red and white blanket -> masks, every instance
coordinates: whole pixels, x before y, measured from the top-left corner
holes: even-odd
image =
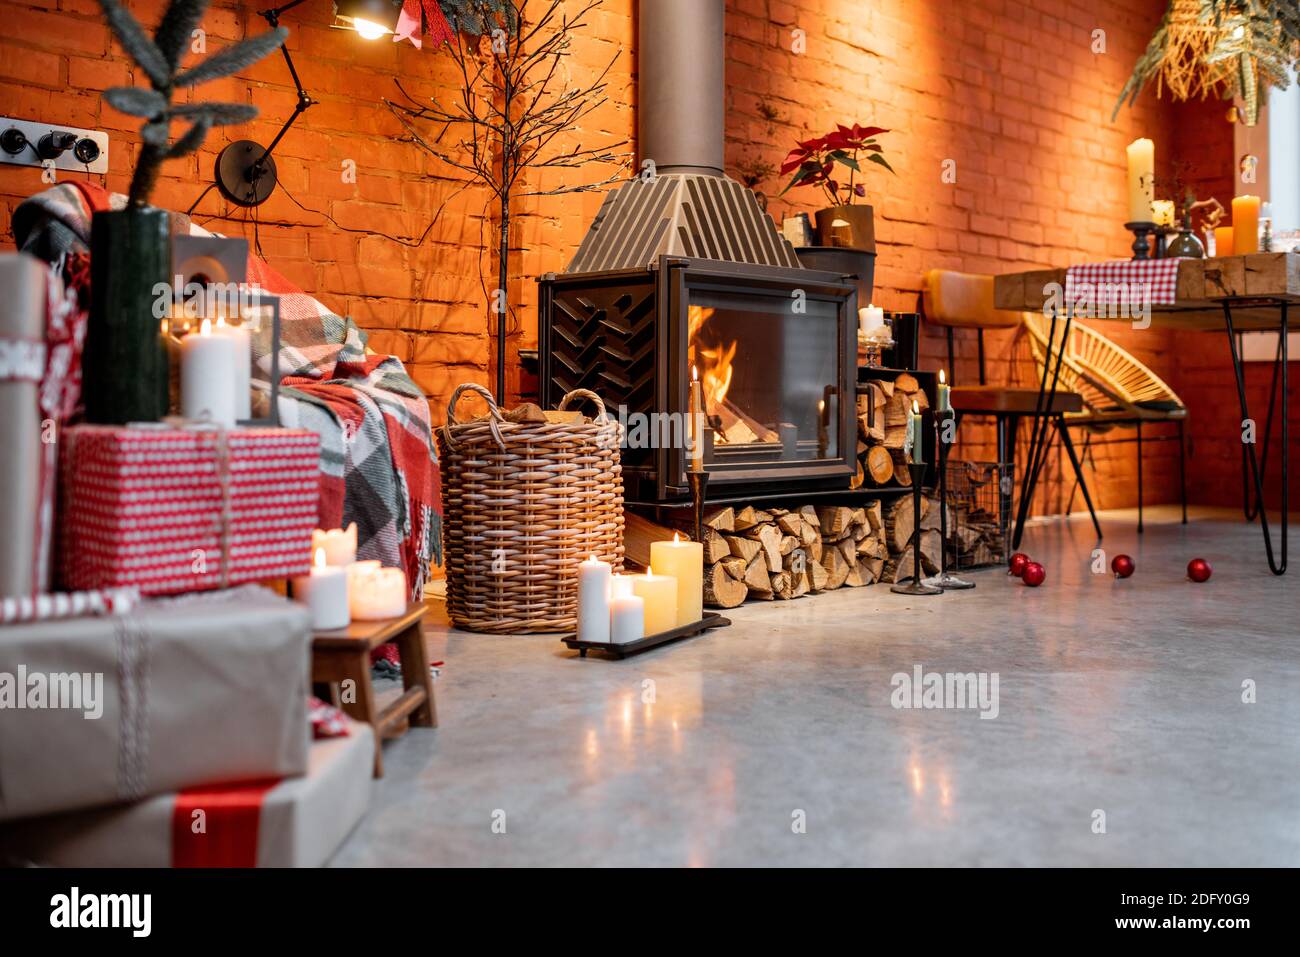
[[[258,290],[281,297],[281,344],[273,365],[268,338],[254,345],[254,357],[265,389],[274,373],[281,378],[279,413],[284,426],[310,428],[322,436],[320,526],[331,528],[357,522],[358,556],[404,569],[413,597],[419,598],[431,562],[440,562],[440,503],[439,478],[427,401],[398,358],[367,353],[367,335],[349,318],[340,316],[284,278],[251,251],[248,264],[248,283]],[[58,185],[28,199],[14,211],[13,228],[18,247],[52,261],[61,253],[86,251],[92,213],[122,206],[125,198],[90,183],[78,182]],[[198,226],[190,226],[193,235],[212,235]]]

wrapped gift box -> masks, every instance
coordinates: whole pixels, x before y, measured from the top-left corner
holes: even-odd
[[[301,774],[306,769],[309,734],[306,714],[311,632],[307,610],[255,585],[224,592],[146,603],[127,615],[51,621],[0,628],[0,700],[10,691],[0,713],[0,820],[130,801],[211,781],[247,780]]]
[[[310,569],[311,533],[317,523],[319,490],[319,437],[314,431],[276,428],[218,429],[200,426],[173,427],[167,425],[77,426],[65,430],[61,462],[60,565],[64,587],[70,591],[135,585],[146,595],[182,593],[304,574]]]
[[[347,720],[348,735],[312,743],[307,775],[283,780],[196,788],[156,797],[128,806],[26,821],[0,832],[0,843],[8,847],[8,863],[79,867],[149,867],[172,866],[217,867],[315,867],[325,864],[363,816],[369,804],[375,743],[371,726]]]

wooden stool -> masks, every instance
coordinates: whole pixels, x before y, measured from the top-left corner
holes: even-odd
[[[425,606],[418,603],[409,606],[407,612],[398,618],[375,621],[355,621],[346,628],[314,632],[312,649],[312,682],[330,684],[332,701],[352,718],[372,725],[376,738],[374,777],[383,777],[381,740],[402,734],[401,723],[409,718],[409,726],[437,727],[436,706],[429,663],[421,629]],[[381,711],[377,711],[371,676],[370,651],[387,641],[393,641],[400,651],[404,693]],[[355,682],[355,701],[341,703],[337,683],[349,680]]]

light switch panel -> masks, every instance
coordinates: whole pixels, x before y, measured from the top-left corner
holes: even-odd
[[[0,163],[40,167],[50,163],[56,170],[104,173],[108,171],[109,138],[108,133],[63,125],[55,125],[20,119],[0,117]]]

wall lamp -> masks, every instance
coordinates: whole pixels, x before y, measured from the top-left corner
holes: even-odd
[[[216,186],[227,200],[240,206],[253,207],[266,201],[276,187],[277,175],[273,152],[299,116],[315,103],[302,84],[287,45],[283,44],[280,48],[298,97],[292,113],[269,145],[264,147],[254,141],[242,140],[232,142],[218,155],[215,166]],[[402,7],[402,0],[335,0],[335,28],[353,30],[364,39],[372,40],[394,33]],[[281,15],[308,0],[292,0],[284,5],[258,12],[272,28],[278,27]]]

